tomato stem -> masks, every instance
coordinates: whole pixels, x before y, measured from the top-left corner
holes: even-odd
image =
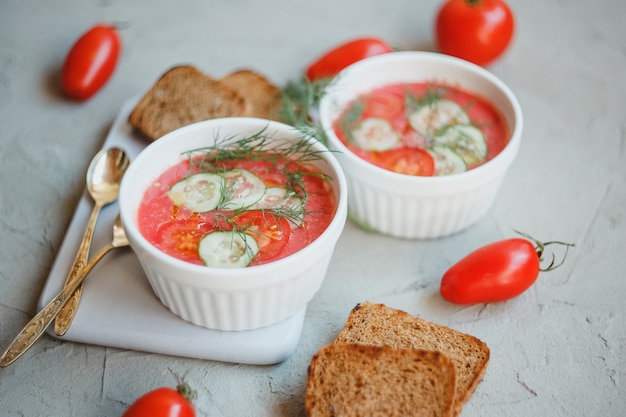
[[[183,383],[178,384],[176,388],[179,394],[186,399],[189,403],[193,403],[193,401],[197,398],[197,394],[195,390],[194,390],[187,384],[183,382]]]
[[[540,268],[540,271],[545,272],[553,270],[557,268],[563,264],[567,255],[569,248],[575,246],[575,244],[558,241],[553,241],[543,242],[538,240],[527,234],[520,231],[513,229],[516,233],[532,241],[535,245],[535,250],[541,263],[544,260],[543,255],[546,247],[550,245],[561,245],[565,246],[565,253],[562,258],[560,262],[556,263],[556,258],[553,252],[551,255],[551,260],[548,266],[544,268]]]

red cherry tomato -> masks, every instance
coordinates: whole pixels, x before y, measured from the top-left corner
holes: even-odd
[[[168,387],[161,387],[147,393],[139,398],[123,413],[122,417],[195,417],[195,411],[191,402],[195,397],[195,393],[185,384],[180,384],[176,390]]]
[[[438,12],[435,25],[435,36],[438,48],[443,53],[461,58],[482,66],[486,66],[496,59],[506,50],[512,39],[515,25],[512,11],[503,0],[447,0]]]
[[[444,299],[456,304],[470,304],[503,301],[518,296],[528,289],[536,280],[540,271],[549,271],[561,265],[562,261],[555,265],[553,255],[551,264],[546,268],[541,268],[542,256],[545,246],[552,244],[564,245],[568,248],[574,244],[559,242],[539,242],[524,234],[532,241],[520,238],[515,238],[504,240],[487,245],[471,253],[450,268],[444,275],[441,281],[440,292]]]
[[[383,41],[376,38],[359,38],[340,45],[329,51],[315,61],[307,68],[305,73],[309,81],[313,82],[320,79],[333,77],[346,67],[356,62],[365,58],[385,53],[392,52],[393,48]]]
[[[81,36],[71,48],[65,60],[61,73],[61,89],[67,97],[79,101],[84,101],[90,98],[104,86],[114,71],[120,54],[121,42],[115,27],[99,23]]]
[[[385,151],[376,152],[372,152],[371,160],[375,164],[381,167],[401,174],[419,176],[432,176],[434,173],[435,166],[433,157],[426,151],[420,148],[408,147],[404,147]]]
[[[270,211],[258,210],[252,210],[236,216],[232,220],[239,229],[253,236],[259,245],[259,252],[255,258],[255,263],[268,261],[278,256],[288,243],[290,235],[291,229],[289,222],[285,217],[274,215]]]

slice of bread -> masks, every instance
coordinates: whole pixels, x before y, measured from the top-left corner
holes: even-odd
[[[180,127],[196,122],[219,117],[239,116],[243,114],[245,105],[244,98],[235,91],[192,66],[186,65],[181,65],[172,68],[165,72],[140,100],[129,116],[129,123],[138,131],[151,140],[155,140],[167,133]]]
[[[455,391],[455,368],[449,358],[437,352],[413,349],[396,349],[385,347],[339,343],[323,346],[312,358],[308,370],[305,400],[305,409],[308,417],[358,417],[362,416],[375,417],[415,416],[442,417],[451,417]]]
[[[281,90],[264,76],[250,69],[242,69],[228,74],[220,80],[222,84],[234,90],[244,98],[245,104],[243,116],[279,120],[279,116],[282,104],[281,95]]]
[[[473,394],[477,386],[483,378],[489,360],[490,350],[486,344],[475,337],[435,323],[429,322],[400,310],[393,309],[383,304],[377,304],[366,302],[358,305],[351,311],[345,325],[336,338],[336,343],[348,343],[365,344],[398,348],[422,349],[440,352],[449,357],[455,365],[457,373],[457,383],[455,401],[455,416],[460,413],[464,404]]]

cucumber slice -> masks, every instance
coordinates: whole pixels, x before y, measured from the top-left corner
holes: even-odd
[[[435,175],[438,176],[449,175],[467,171],[467,166],[462,157],[448,147],[440,146],[436,146],[427,150],[433,158],[435,163]]]
[[[474,165],[484,161],[487,155],[487,144],[484,134],[479,129],[472,125],[468,124],[451,125],[433,139],[433,146],[444,146],[449,148],[461,156],[468,166]]]
[[[198,251],[201,258],[206,265],[211,267],[234,268],[245,267],[249,265],[254,257],[259,253],[259,247],[257,241],[251,236],[245,233],[233,231],[215,231],[204,236],[199,242]]]
[[[266,188],[262,179],[250,171],[243,169],[233,169],[222,174],[225,180],[224,195],[224,201],[221,208],[224,210],[236,210],[248,207],[253,205],[261,200],[265,194]]]
[[[185,178],[172,186],[168,192],[169,197],[177,206],[184,206],[195,212],[205,212],[213,210],[218,206],[224,186],[224,179],[219,175],[208,173],[198,173]]]
[[[252,209],[282,209],[286,211],[282,214],[287,220],[296,225],[300,225],[304,219],[303,203],[301,198],[295,196],[289,197],[287,195],[287,189],[283,187],[267,187],[265,194],[261,200],[249,208]]]
[[[267,187],[263,196],[260,200],[251,207],[251,209],[265,209],[270,208],[279,207],[284,200],[287,192],[286,188],[282,187]]]
[[[424,136],[431,136],[444,127],[456,124],[468,124],[470,121],[469,117],[460,105],[453,101],[448,99],[438,99],[431,103],[420,107],[409,115],[409,123],[414,130]]]
[[[392,125],[388,120],[381,118],[366,118],[351,132],[352,139],[357,147],[364,150],[378,151],[382,151],[394,148],[400,141],[400,135],[394,130]]]

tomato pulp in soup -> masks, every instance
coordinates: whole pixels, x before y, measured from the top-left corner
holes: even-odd
[[[286,152],[263,151],[244,147],[229,153],[223,150],[196,153],[162,173],[145,192],[138,211],[138,222],[141,233],[153,245],[169,255],[194,264],[222,267],[242,267],[262,264],[283,258],[300,250],[317,238],[330,224],[336,209],[335,197],[328,177],[311,165],[289,157]]]
[[[422,176],[447,175],[462,172],[476,167],[495,157],[508,143],[508,127],[502,115],[488,100],[458,88],[442,84],[421,82],[391,84],[362,95],[349,104],[334,124],[335,133],[350,150],[363,159],[377,166],[403,174]]]

